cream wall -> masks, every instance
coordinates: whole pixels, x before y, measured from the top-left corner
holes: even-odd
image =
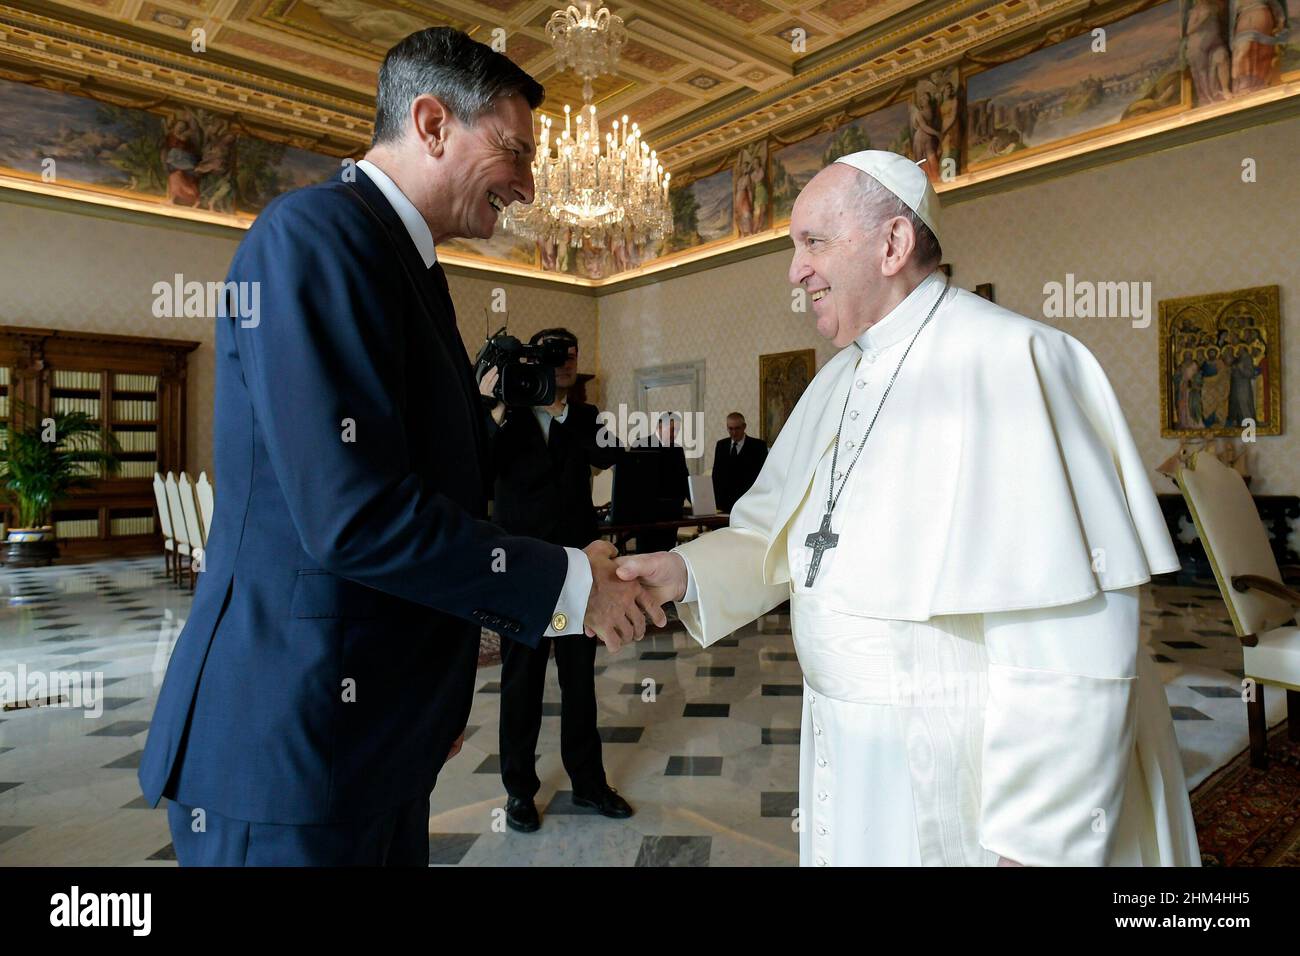
[[[944,207],[943,214],[945,260],[953,265],[953,282],[967,288],[991,281],[999,304],[1042,320],[1043,284],[1073,273],[1077,280],[1152,282],[1151,326],[1136,330],[1128,319],[1053,320],[1091,348],[1111,377],[1145,461],[1153,467],[1172,454],[1178,442],[1159,438],[1157,300],[1266,284],[1280,284],[1284,330],[1284,435],[1260,438],[1252,453],[1253,491],[1268,494],[1300,494],[1300,382],[1291,377],[1300,343],[1300,277],[1296,270],[1297,214],[1300,209],[1300,180],[1295,171],[1295,144],[1300,141],[1300,119],[1289,119]],[[791,252],[783,251],[599,298],[600,372],[610,404],[634,402],[632,373],[637,367],[705,359],[705,412],[710,439],[724,436],[724,415],[739,409],[758,432],[758,354],[815,346],[820,367],[833,353],[813,331],[811,313],[792,313],[787,278]],[[1241,183],[1242,159],[1256,159],[1258,183]],[[1173,490],[1163,477],[1152,476],[1157,491]]]
[[[211,471],[213,362],[211,320],[196,318],[157,319],[152,313],[154,282],[171,281],[176,273],[201,282],[222,279],[237,244],[234,238],[183,230],[168,222],[157,226],[17,203],[0,193],[0,324],[30,326],[200,341],[202,345],[188,356],[188,471]]]
[[[593,297],[551,285],[545,287],[514,281],[503,281],[455,269],[449,277],[449,285],[456,311],[458,326],[470,358],[474,358],[483,344],[485,335],[496,331],[504,322],[506,315],[491,311],[495,302],[500,298],[508,311],[508,331],[525,342],[532,334],[545,328],[566,327],[579,338],[579,372],[594,374],[597,370],[597,352],[596,301]],[[505,290],[502,298],[494,294],[497,289]],[[489,309],[489,316],[485,318],[484,309]]]
[[[186,281],[213,281],[223,279],[242,233],[193,232],[168,221],[119,221],[79,212],[13,202],[0,191],[0,324],[44,327],[192,340],[203,343],[189,358],[188,425],[189,447],[187,469],[212,472],[212,395],[214,384],[213,327],[211,320],[196,318],[157,319],[152,313],[154,283],[182,273]],[[483,307],[492,305],[492,289],[505,288],[512,330],[526,336],[546,326],[565,325],[577,334],[582,344],[580,371],[595,372],[595,299],[559,288],[542,288],[509,281],[493,281],[465,274],[451,274],[449,282],[464,342],[472,358],[483,341]]]

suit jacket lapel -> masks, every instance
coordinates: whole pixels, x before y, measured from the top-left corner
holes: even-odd
[[[486,451],[488,443],[478,391],[468,356],[456,325],[454,307],[441,265],[436,262],[432,269],[426,268],[405,225],[384,195],[363,171],[350,181],[343,180],[382,227],[417,293],[421,306],[434,330],[435,336],[460,379],[469,414],[474,424],[481,468],[484,475],[489,475]]]

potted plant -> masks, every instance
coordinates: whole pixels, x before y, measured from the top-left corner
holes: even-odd
[[[82,412],[43,413],[21,402],[14,403],[23,413],[24,426],[17,428],[12,420],[6,426],[6,442],[0,448],[0,486],[6,490],[17,508],[18,526],[8,530],[6,562],[11,566],[49,565],[58,555],[57,538],[51,521],[54,506],[69,497],[73,489],[92,487],[92,475],[117,473],[119,447],[111,433],[103,430],[98,422]]]

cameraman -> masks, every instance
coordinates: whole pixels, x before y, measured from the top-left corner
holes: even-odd
[[[597,423],[597,409],[590,404],[567,401],[577,378],[578,339],[568,329],[545,329],[532,337],[530,345],[567,345],[567,360],[557,368],[555,402],[545,407],[506,405],[498,399],[491,413],[495,485],[493,520],[511,533],[531,535],[559,545],[585,546],[598,536],[598,524],[591,496],[591,467],[603,469],[615,464],[619,450],[613,435]],[[598,730],[594,678],[595,641],[581,639],[542,639],[534,649],[512,641],[502,641],[500,756],[502,777],[507,793],[507,824],[517,832],[535,832],[541,825],[534,798],[541,785],[535,771],[535,753],[540,730],[547,661],[553,643],[561,691],[561,757],[572,784],[573,802],[614,818],[630,817],[634,810],[606,782]],[[493,367],[482,378],[479,391],[488,399],[494,399],[500,371]]]

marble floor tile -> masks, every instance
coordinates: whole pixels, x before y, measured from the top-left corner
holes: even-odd
[[[599,647],[595,677],[606,777],[637,811],[629,820],[610,820],[571,803],[571,785],[559,755],[561,694],[554,666],[547,673],[537,761],[543,826],[536,834],[516,834],[505,826],[497,744],[501,665],[479,669],[464,748],[442,771],[430,805],[430,860],[434,865],[595,865],[612,866],[795,865],[798,857],[797,800],[802,681],[787,614],[771,614],[704,650],[678,624],[614,655]],[[164,805],[148,808],[137,786],[135,770],[171,650],[189,613],[193,595],[161,574],[157,557],[7,572],[0,570],[0,671],[77,674],[83,688],[101,690],[92,706],[41,705],[0,713],[0,865],[175,865]],[[1245,704],[1241,700],[1241,650],[1216,592],[1205,588],[1147,587],[1140,591],[1145,650],[1164,684],[1189,782],[1197,784],[1247,744]],[[1264,697],[1270,725],[1284,717],[1285,695],[1269,688]]]

